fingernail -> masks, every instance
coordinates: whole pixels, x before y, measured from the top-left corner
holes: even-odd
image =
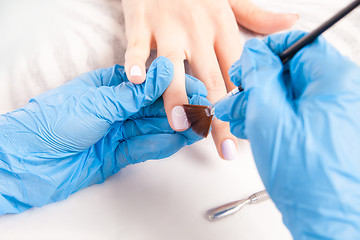
[[[236,158],[237,152],[236,146],[233,140],[229,139],[227,139],[222,143],[221,147],[222,149],[222,153],[223,155],[225,160],[232,160]]]
[[[175,106],[172,110],[172,117],[173,125],[176,130],[180,130],[187,129],[190,125],[187,118],[184,108],[180,106]]]
[[[135,65],[133,65],[130,69],[130,75],[131,77],[135,77],[142,76],[142,71],[140,67],[141,66]]]

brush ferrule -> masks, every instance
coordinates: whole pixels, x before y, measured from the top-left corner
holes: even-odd
[[[229,92],[229,93],[217,101],[212,105],[205,109],[205,111],[208,117],[213,116],[215,113],[215,108],[217,104],[230,97],[244,90],[242,88],[241,86],[239,87],[238,87]]]
[[[210,114],[212,117],[215,113],[215,107],[212,107],[210,110]]]
[[[212,117],[210,116],[214,115],[214,108],[211,107],[213,106],[210,106],[206,108],[205,111],[205,112],[208,117]]]

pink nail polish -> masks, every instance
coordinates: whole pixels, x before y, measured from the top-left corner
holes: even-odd
[[[173,125],[176,130],[183,130],[189,128],[190,125],[189,124],[185,111],[182,106],[175,106],[172,110],[172,117]]]
[[[133,65],[130,69],[130,71],[129,72],[131,77],[137,77],[142,76],[142,72],[140,66],[136,65]]]
[[[229,139],[227,139],[222,143],[221,147],[222,149],[222,153],[223,155],[225,160],[233,160],[235,159],[237,155],[237,151],[236,146],[233,140]]]

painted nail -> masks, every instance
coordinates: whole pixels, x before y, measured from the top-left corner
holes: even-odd
[[[182,130],[187,129],[190,125],[187,118],[185,111],[182,106],[175,106],[172,110],[172,117],[173,125],[176,130]]]
[[[135,65],[133,65],[130,69],[130,75],[131,77],[135,77],[142,76],[142,71],[140,67],[141,66]]]
[[[232,160],[236,158],[237,152],[236,146],[233,140],[229,139],[226,139],[222,144],[221,146],[223,155],[225,160]]]

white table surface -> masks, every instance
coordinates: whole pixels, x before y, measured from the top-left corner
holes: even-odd
[[[66,200],[39,208],[34,208],[19,215],[6,215],[0,217],[0,240],[17,239],[101,239],[105,240],[120,239],[136,240],[199,239],[215,240],[248,239],[289,240],[291,236],[283,224],[279,212],[271,201],[245,207],[238,214],[217,222],[208,222],[204,216],[207,209],[235,200],[246,197],[256,191],[262,190],[263,186],[254,164],[249,143],[245,141],[240,141],[238,159],[234,161],[224,161],[218,157],[211,137],[191,146],[186,147],[167,159],[129,166],[110,178],[105,183],[92,186],[72,195]],[[342,6],[349,1],[322,1],[298,0],[294,1],[278,0],[272,1],[258,0],[254,2],[267,9],[297,11],[302,17],[294,29],[311,30]],[[358,11],[325,34],[327,39],[358,63],[360,59],[360,29],[354,22],[360,22],[360,13]],[[17,97],[8,93],[10,88],[13,93],[24,92],[21,82],[25,73],[10,74],[11,70],[20,65],[19,61],[14,61],[9,64],[3,64],[9,61],[7,56],[0,54],[0,89],[4,100],[0,105],[0,112],[8,111],[30,98],[24,93],[21,99],[12,100]],[[42,77],[55,79],[54,82],[49,81],[46,87],[39,87],[29,93],[31,95],[60,84],[66,80],[46,73]],[[92,68],[88,66],[79,67],[73,75]],[[99,61],[94,66],[110,65],[114,62]],[[0,45],[0,53],[8,51],[9,45]],[[0,5],[6,3],[12,5],[11,1],[5,0]],[[11,15],[20,13],[13,9]],[[0,25],[5,30],[6,21]],[[103,1],[112,4],[117,1]],[[13,41],[7,39],[10,46]],[[80,56],[76,64],[82,61]],[[20,71],[26,71],[19,66]],[[250,35],[246,33],[244,39]],[[124,48],[119,53],[124,53]],[[124,59],[120,57],[120,63]],[[112,59],[116,63],[116,58]]]

